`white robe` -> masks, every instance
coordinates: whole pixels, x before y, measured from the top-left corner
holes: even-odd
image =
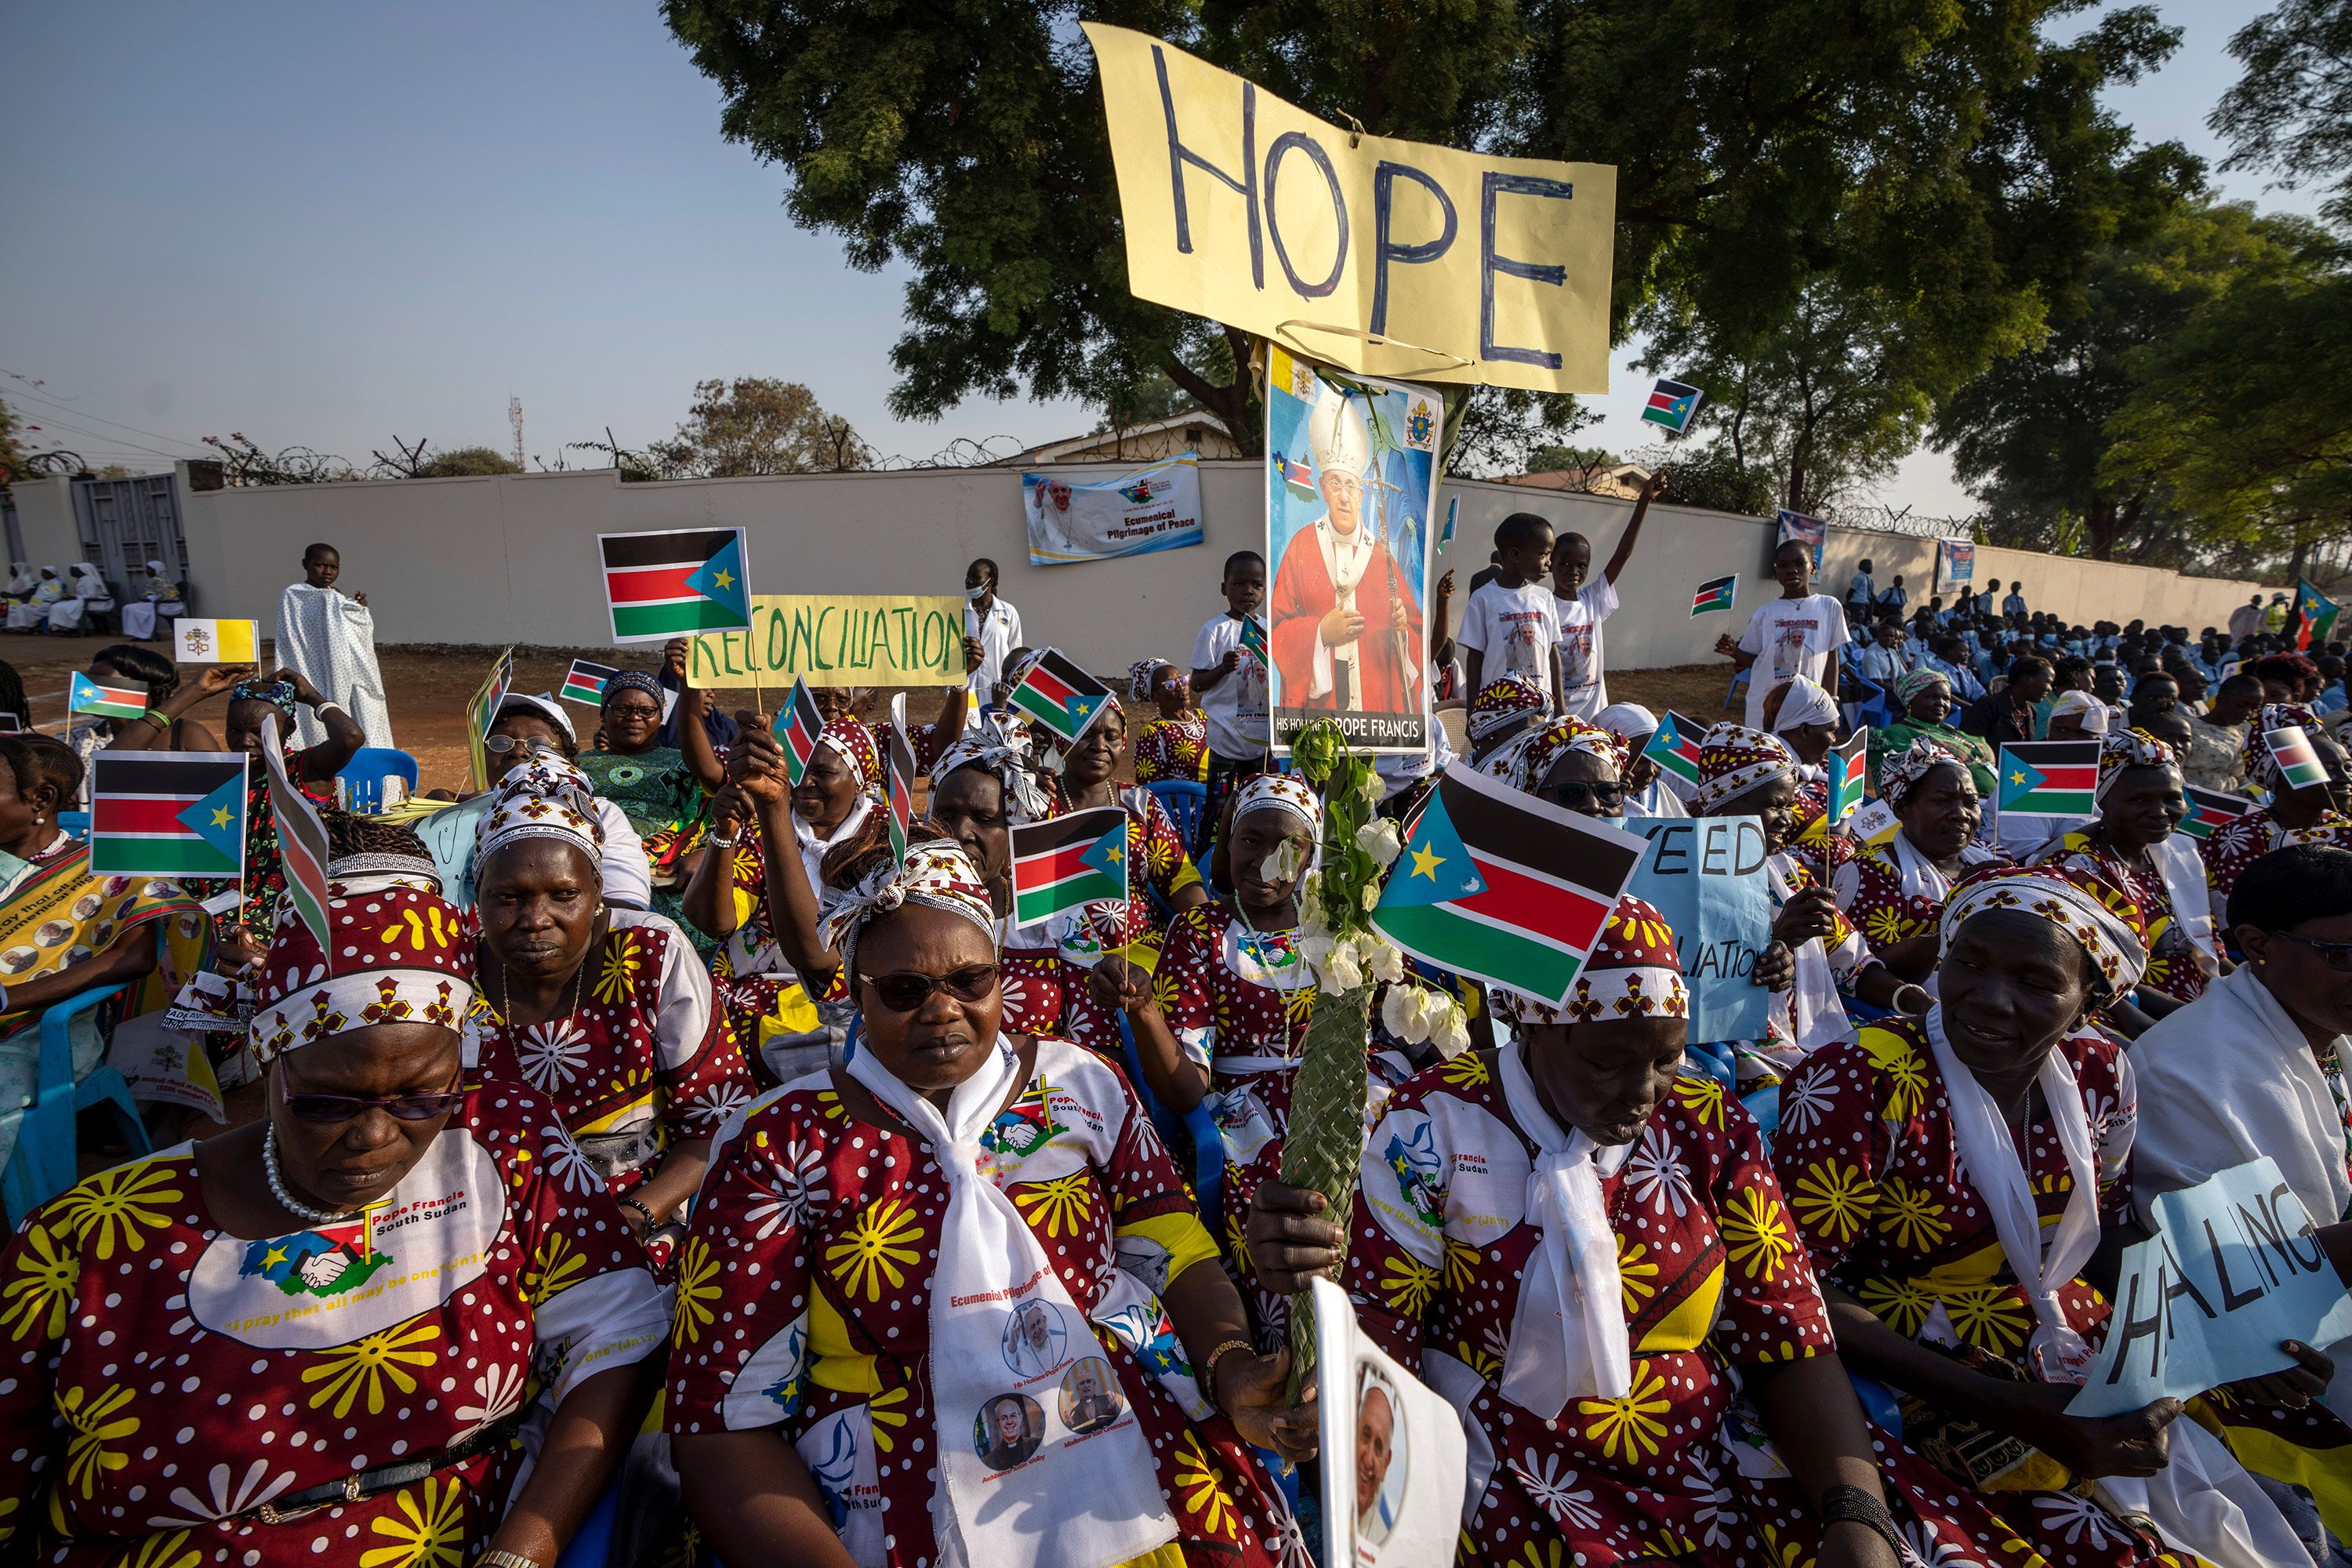
[[[276,655],[278,665],[302,674],[327,700],[341,705],[362,727],[369,747],[394,747],[388,705],[375,652],[372,612],[338,591],[295,584],[284,590],[277,625]],[[296,721],[302,745],[315,745],[324,739],[324,728],[306,709],[298,712]]]

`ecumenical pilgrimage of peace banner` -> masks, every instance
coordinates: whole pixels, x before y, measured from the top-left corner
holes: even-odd
[[[1361,375],[1566,392],[1606,392],[1616,169],[1611,165],[1493,156],[1341,130],[1144,33],[1090,22],[1082,25],[1098,60],[1119,195],[1130,291],[1139,298],[1213,319]]]
[[[811,686],[950,686],[965,682],[963,647],[965,599],[960,595],[757,595],[751,601],[749,630],[702,634],[692,638],[688,679],[693,687],[785,686],[801,678]]]

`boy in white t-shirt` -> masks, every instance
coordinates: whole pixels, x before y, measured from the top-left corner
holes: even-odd
[[[1839,682],[1839,649],[1849,637],[1843,606],[1834,597],[1811,593],[1812,564],[1811,546],[1791,539],[1781,543],[1773,555],[1773,571],[1783,595],[1756,610],[1744,636],[1735,643],[1727,634],[1717,640],[1716,651],[1734,659],[1737,668],[1750,671],[1745,721],[1750,728],[1768,729],[1763,714],[1764,698],[1776,686],[1801,674],[1835,696]]]
[[[1266,572],[1264,557],[1254,550],[1235,552],[1225,562],[1221,587],[1227,600],[1228,611],[1207,621],[1197,633],[1192,654],[1192,688],[1205,721],[1210,759],[1207,776],[1208,805],[1202,816],[1203,834],[1214,823],[1236,778],[1264,769],[1270,739],[1266,668],[1262,654],[1249,647],[1244,636],[1265,595]],[[1257,623],[1257,647],[1264,648],[1264,624]]]
[[[1508,515],[1494,531],[1498,574],[1472,592],[1455,643],[1465,659],[1466,690],[1475,693],[1490,679],[1516,670],[1532,677],[1554,704],[1560,689],[1559,625],[1557,602],[1545,578],[1549,573],[1554,542],[1552,525],[1538,514],[1520,512]]]
[[[1616,584],[1637,543],[1649,507],[1664,488],[1668,470],[1661,468],[1645,480],[1625,531],[1600,579],[1588,581],[1591,559],[1591,541],[1574,531],[1560,537],[1552,555],[1551,574],[1559,634],[1558,660],[1561,679],[1559,711],[1591,722],[1608,704],[1604,674],[1602,623],[1620,606]]]

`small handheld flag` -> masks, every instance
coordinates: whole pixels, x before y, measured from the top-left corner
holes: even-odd
[[[895,861],[904,864],[913,811],[913,791],[918,771],[914,754],[907,738],[904,693],[894,696],[891,706],[892,721],[886,749],[887,797],[888,828]]]
[[[1255,658],[1261,666],[1267,664],[1267,645],[1265,626],[1255,616],[1244,616],[1240,637],[1241,646]]]
[[[320,942],[331,973],[334,944],[330,930],[328,863],[331,852],[325,826],[315,806],[287,773],[278,737],[277,715],[264,716],[261,751],[268,768],[268,795],[278,836],[289,897],[298,915]]]
[[[174,662],[204,664],[241,664],[257,662],[260,654],[257,622],[253,620],[227,620],[183,617],[174,622]]]
[[[1844,822],[1843,830],[1853,841],[1868,846],[1880,846],[1890,842],[1900,826],[1900,819],[1894,808],[1883,800],[1867,802],[1858,808]]]
[[[1460,499],[1456,494],[1448,500],[1445,520],[1442,530],[1439,546],[1443,548],[1451,543],[1454,537],[1458,520]]]
[[[574,659],[568,672],[558,695],[564,700],[591,706],[601,706],[606,683],[621,671],[616,668],[605,666],[584,659]]]
[[[1738,574],[1712,579],[1700,584],[1695,592],[1690,612],[1692,617],[1709,612],[1732,609],[1736,596]]]
[[[130,720],[141,718],[148,710],[147,693],[143,689],[103,686],[81,672],[75,672],[70,682],[69,710],[73,712]]]
[[[2178,831],[2189,837],[2200,840],[2210,837],[2231,821],[2256,809],[2255,803],[2246,797],[2205,789],[2191,785],[2185,788],[2190,811]]]
[[[789,785],[798,787],[820,742],[824,727],[824,718],[804,679],[797,679],[790,696],[774,721],[772,730],[784,752]]]
[[[1826,817],[1830,828],[1836,828],[1862,803],[1865,791],[1866,771],[1866,744],[1871,731],[1859,728],[1850,739],[1832,751],[1828,758]]]
[[[1661,377],[1656,383],[1640,419],[1662,426],[1671,434],[1681,434],[1686,429],[1704,396],[1702,390],[1693,385]]]
[[[247,754],[100,751],[91,760],[90,869],[100,874],[240,878],[246,842]]]
[[[2089,817],[2096,812],[2095,796],[2100,742],[2094,740],[2019,742],[2000,747],[1995,811],[2000,817],[2033,816]]]
[[[654,531],[597,536],[614,644],[660,642],[680,635],[748,628],[751,620],[744,530],[737,528]]]
[[[1092,808],[1012,828],[1014,925],[1027,925],[1099,900],[1124,900],[1128,895],[1128,819],[1124,807],[1115,805]]]
[[[1108,705],[1110,692],[1055,648],[1047,648],[1009,696],[1011,703],[1056,737],[1066,747],[1074,743]]]
[[[510,686],[513,668],[513,650],[509,647],[495,660],[490,672],[467,703],[467,732],[469,757],[477,787],[486,788],[494,781],[485,741]]]
[[[1643,749],[1643,756],[1656,763],[1662,771],[1694,785],[1699,782],[1698,753],[1706,725],[1669,710],[1663,717],[1658,728]]]
[[[2295,645],[2299,651],[2306,651],[2315,643],[2324,644],[2331,637],[2340,607],[2306,580],[2299,578],[2291,618]]]
[[[1403,852],[1394,863],[1370,921],[1408,954],[1438,967],[1515,990],[1555,1006],[1564,1005],[1619,896],[1647,851],[1647,840],[1561,809],[1455,763],[1447,768],[1406,830]]]
[[[2301,725],[2290,725],[2263,731],[2264,741],[2280,770],[2284,786],[2288,789],[2299,789],[2326,784],[2328,781],[2327,772]]]

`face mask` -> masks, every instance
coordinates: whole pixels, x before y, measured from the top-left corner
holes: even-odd
[[[984,584],[981,586],[967,589],[967,599],[975,604],[984,597],[990,591],[989,587]]]

